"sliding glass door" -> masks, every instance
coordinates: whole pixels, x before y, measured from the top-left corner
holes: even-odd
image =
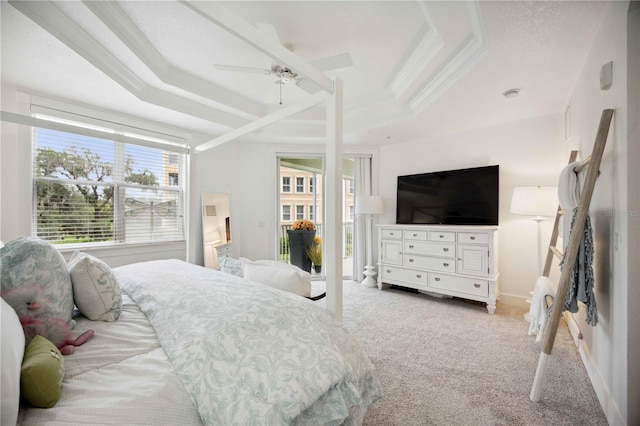
[[[278,177],[277,181],[278,207],[278,256],[280,261],[290,262],[289,241],[287,232],[296,220],[305,219],[312,221],[316,226],[316,236],[320,238],[320,244],[324,237],[323,230],[324,204],[323,200],[337,194],[326,194],[324,190],[324,155],[307,155],[296,154],[278,156]],[[343,248],[343,276],[350,279],[353,274],[353,228],[355,197],[355,192],[353,159],[345,159],[343,163],[343,192],[342,196],[343,220],[342,244]],[[324,278],[324,273],[321,267],[317,273],[314,268],[311,275],[316,278]]]

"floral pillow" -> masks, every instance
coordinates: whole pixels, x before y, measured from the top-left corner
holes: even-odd
[[[82,314],[91,320],[115,321],[119,318],[122,306],[121,289],[110,267],[104,262],[89,254],[76,251],[70,260],[68,266],[72,282],[74,302]]]
[[[33,237],[22,237],[6,243],[4,247],[0,248],[0,277],[2,296],[19,314],[25,310],[24,300],[30,303],[37,302],[40,307],[38,315],[51,319],[58,319],[68,324],[71,320],[74,305],[72,287],[66,261],[62,255],[54,246],[47,242]]]

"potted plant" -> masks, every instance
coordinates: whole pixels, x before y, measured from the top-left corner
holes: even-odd
[[[315,233],[316,227],[314,223],[309,220],[304,219],[293,222],[292,229],[287,231],[290,249],[290,260],[292,264],[308,272],[311,272],[311,261],[307,254],[307,249],[314,244]]]
[[[307,248],[307,256],[313,264],[314,269],[316,273],[320,273],[322,268],[322,250],[321,241],[322,243],[321,237],[315,236],[314,240],[314,244]]]

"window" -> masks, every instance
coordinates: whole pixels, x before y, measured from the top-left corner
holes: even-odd
[[[33,194],[34,204],[32,234],[54,244],[154,242],[184,240],[184,183],[180,184],[179,176],[186,168],[186,155],[170,151],[171,145],[167,144],[167,150],[146,145],[160,146],[157,141],[152,144],[140,145],[109,140],[107,132],[103,138],[33,127],[32,137],[33,147]],[[171,157],[176,157],[176,163],[171,166]]]
[[[315,177],[310,177],[309,180],[309,193],[312,194],[314,193],[315,179]]]
[[[304,205],[296,205],[296,220],[299,220],[304,219]]]
[[[291,177],[284,176],[283,178],[282,176],[282,192],[285,193],[290,193],[291,191]]]
[[[305,179],[304,177],[296,177],[296,193],[304,193],[305,185],[304,183]]]
[[[349,221],[353,222],[354,220],[354,207],[355,206],[351,205],[349,207]]]
[[[308,207],[309,211],[309,220],[314,221],[315,221],[314,214],[314,207],[315,206],[311,205]]]
[[[353,179],[349,179],[348,182],[348,193],[351,195],[355,194],[354,193],[354,181]]]
[[[283,205],[282,208],[282,221],[285,222],[291,222],[291,206],[289,205]]]

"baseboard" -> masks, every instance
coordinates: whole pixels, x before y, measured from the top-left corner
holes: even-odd
[[[526,297],[510,294],[503,293],[501,292],[499,296],[499,301],[498,303],[516,307],[521,308],[529,309],[530,305],[527,301],[528,297]]]
[[[568,325],[571,334],[577,346],[583,364],[609,424],[612,425],[627,425],[621,414],[616,403],[592,358],[591,353],[583,341],[579,326],[572,316],[569,312],[564,312],[564,318]]]

